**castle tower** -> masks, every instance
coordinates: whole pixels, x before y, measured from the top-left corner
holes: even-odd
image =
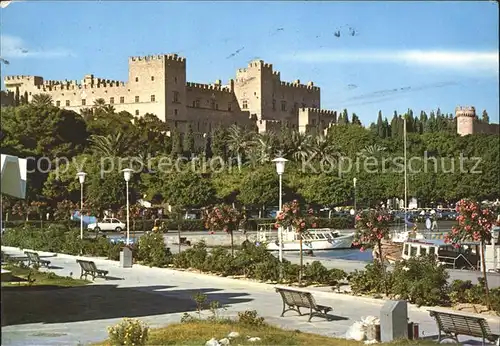
[[[469,135],[474,133],[474,125],[476,118],[476,114],[475,107],[467,106],[460,106],[455,108],[455,116],[457,120],[457,133],[461,136]]]
[[[186,83],[186,59],[175,54],[169,54],[167,55],[156,55],[140,57],[129,57],[129,80],[128,84],[129,90],[133,95],[130,101],[141,105],[141,111],[156,114],[162,121],[173,121],[176,125],[178,120],[184,120],[186,117],[186,93],[185,89]],[[141,116],[145,114],[136,114],[140,110],[136,110],[133,114]]]

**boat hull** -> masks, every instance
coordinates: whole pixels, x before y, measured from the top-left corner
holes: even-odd
[[[302,248],[304,251],[311,250],[323,250],[346,249],[350,249],[355,235],[348,235],[330,239],[332,240],[324,240],[302,241]],[[299,241],[295,240],[293,241],[284,241],[282,245],[282,251],[300,251],[300,245]],[[279,251],[279,245],[278,241],[274,241],[267,244],[267,250],[274,251]]]

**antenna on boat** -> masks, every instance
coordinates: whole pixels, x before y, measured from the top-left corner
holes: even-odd
[[[404,221],[405,219],[404,225],[404,229],[406,233],[407,231],[407,221],[408,223],[407,216],[407,143],[406,116],[403,117],[404,121],[403,131],[404,133]]]

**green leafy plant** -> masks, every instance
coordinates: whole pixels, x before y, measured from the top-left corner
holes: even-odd
[[[163,234],[159,233],[155,233],[151,232],[146,234],[139,238],[137,249],[137,256],[138,260],[142,261],[145,265],[159,267],[164,267],[172,262],[172,257],[170,253],[166,249]]]
[[[238,322],[244,325],[250,326],[254,326],[256,327],[265,325],[265,321],[263,317],[259,317],[256,310],[247,310],[242,312],[238,312]]]
[[[387,273],[385,282],[381,278],[384,272],[382,266],[379,262],[375,262],[369,264],[365,266],[365,270],[360,271],[356,270],[352,273],[348,279],[351,289],[354,294],[372,294],[376,293],[379,294],[385,292],[387,287],[390,291],[391,283],[391,273]]]
[[[108,328],[109,341],[114,345],[133,345],[142,346],[146,345],[148,339],[149,333],[149,327],[141,321],[136,319],[125,318],[123,321],[116,325]]]
[[[400,261],[396,263],[393,273],[392,294],[396,295],[399,299],[404,299],[419,306],[424,305],[437,305],[446,303],[448,290],[447,284],[447,280],[449,276],[445,268],[435,261],[434,256],[423,256],[425,257],[412,258]]]

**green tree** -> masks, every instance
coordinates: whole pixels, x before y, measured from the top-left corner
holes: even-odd
[[[195,151],[195,140],[193,130],[191,124],[189,124],[188,129],[188,130],[184,139],[184,149],[188,154],[189,155],[194,155]]]
[[[174,159],[175,158],[182,156],[183,151],[180,133],[176,130],[171,131],[171,140],[172,144],[171,151],[171,155]]]
[[[254,170],[248,171],[242,180],[237,199],[244,205],[250,207],[254,207],[259,209],[259,218],[262,214],[260,213],[265,210],[266,206],[277,205],[279,192],[278,179],[274,166],[270,165],[268,166],[262,166]]]
[[[212,148],[213,156],[220,157],[225,161],[227,161],[228,155],[228,144],[227,142],[228,134],[226,130],[220,127],[217,127],[213,133],[212,140]]]
[[[215,191],[209,178],[193,172],[188,167],[184,167],[184,172],[180,171],[172,174],[168,174],[163,181],[162,194],[166,201],[171,205],[185,209],[204,207],[216,202]]]
[[[362,124],[359,118],[356,113],[353,112],[352,115],[352,119],[351,123],[354,125],[362,126]]]
[[[382,111],[380,109],[378,113],[377,124],[377,133],[380,138],[385,138],[386,135],[385,131],[384,126],[382,115]]]
[[[489,116],[487,111],[485,110],[483,110],[482,115],[482,121],[486,123],[489,123]]]

